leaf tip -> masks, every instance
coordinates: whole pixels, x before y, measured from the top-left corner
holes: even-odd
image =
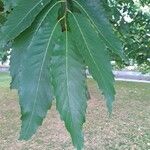
[[[22,141],[25,140],[26,141],[30,139],[30,137],[25,136],[20,133],[20,135],[18,139],[18,140]]]

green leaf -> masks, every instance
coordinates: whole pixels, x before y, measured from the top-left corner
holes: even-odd
[[[102,5],[99,0],[85,0],[87,1],[79,0],[73,0],[76,4],[77,6],[81,8],[82,12],[87,16],[99,34],[100,39],[103,40],[103,41],[107,46],[109,48],[115,53],[119,55],[121,57],[126,60],[126,59],[123,53],[122,46],[121,42],[120,41],[118,37],[114,35],[111,24],[109,22],[107,19],[104,11]]]
[[[70,35],[75,33],[69,33],[72,31],[66,31],[68,32],[63,32],[61,36],[56,38],[55,40],[56,46],[55,44],[53,55],[52,71],[53,77],[53,82],[56,99],[57,105],[57,109],[59,112],[61,116],[62,120],[64,120],[66,128],[70,133],[72,138],[73,144],[78,150],[82,150],[83,144],[84,138],[83,140],[82,126],[85,121],[85,115],[87,104],[87,90],[86,83],[85,70],[85,66],[76,45],[75,46],[72,40],[71,41],[72,35]]]
[[[47,4],[51,2],[51,0],[36,0],[28,1],[20,0],[17,5],[12,12],[8,17],[8,21],[5,24],[2,29],[3,35],[3,40],[7,41],[6,42],[15,38],[22,32],[31,25],[35,18],[38,14]]]
[[[112,110],[112,103],[114,99],[115,92],[113,82],[114,84],[114,78],[113,74],[111,70],[111,65],[108,56],[108,52],[105,45],[104,45],[102,40],[99,38],[98,34],[93,26],[89,20],[81,15],[79,15],[71,13],[72,14],[75,21],[76,27],[72,24],[73,25],[69,27],[73,30],[74,34],[74,37],[78,43],[78,47],[80,47],[80,50],[85,60],[86,64],[89,68],[90,72],[95,80],[96,80],[100,88],[102,89],[103,93],[107,100],[107,105],[110,113]]]
[[[22,121],[22,125],[20,139],[24,139],[26,140],[30,138],[35,132],[39,125],[41,125],[44,117],[45,117],[48,109],[50,108],[53,97],[53,92],[51,84],[50,64],[52,52],[53,43],[52,45],[52,38],[54,31],[56,27],[59,22],[57,21],[56,23],[57,12],[58,8],[54,5],[50,7],[43,17],[43,18],[39,24],[38,28],[36,29],[28,46],[26,51],[26,55],[22,62],[22,70],[20,74],[19,91],[21,109],[22,117],[21,116]]]

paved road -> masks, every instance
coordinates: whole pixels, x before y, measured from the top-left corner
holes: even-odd
[[[135,82],[139,82],[150,83],[150,74],[143,74],[139,72],[131,71],[113,71],[113,72],[115,76],[115,80],[124,81]],[[89,78],[92,78],[92,76],[87,72]]]
[[[150,74],[143,74],[139,72],[129,71],[113,71],[114,74],[116,78],[124,79],[137,80],[141,80],[150,81]]]
[[[0,72],[9,72],[9,67],[1,67],[0,65]]]
[[[150,83],[150,74],[143,74],[139,72],[131,71],[113,71],[116,80],[127,81],[139,82],[143,82]],[[0,67],[0,72],[9,72],[9,67]],[[91,77],[88,72],[87,70],[88,77]]]

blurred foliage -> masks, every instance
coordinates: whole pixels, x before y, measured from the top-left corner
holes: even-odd
[[[1,0],[0,2],[0,26],[4,23],[6,19],[5,19],[4,6]]]
[[[128,59],[134,59],[140,67],[143,63],[148,65],[146,66],[150,66],[150,61],[149,63],[148,58],[150,58],[150,13],[145,13],[141,10],[138,7],[132,0],[101,0],[103,4],[106,11],[106,14],[113,26],[115,31],[121,39],[123,43],[124,47],[125,54],[130,58]],[[15,5],[16,7],[17,0],[0,0],[0,27],[6,20],[7,16],[13,8]],[[111,53],[111,59],[116,61],[118,66],[118,67],[122,68],[126,65],[120,58],[120,57],[113,53]],[[5,46],[4,50],[0,50],[0,60],[6,61],[7,57],[7,50],[9,50],[9,46],[12,44],[7,44],[9,45]],[[150,8],[150,1],[148,0],[139,0],[141,6],[149,6]]]
[[[141,0],[139,4],[141,6],[140,7],[135,4],[132,0],[102,0],[106,10],[106,12],[108,16],[111,23],[113,24],[114,28],[118,35],[121,39],[124,44],[124,50],[129,59],[134,59],[137,63],[138,65],[147,64],[147,66],[150,66],[150,61],[149,63],[148,58],[150,58],[150,13],[142,11],[141,7],[148,6],[150,7],[150,1],[148,0]],[[121,67],[123,63],[119,57],[114,54],[111,54],[113,60],[115,60]]]
[[[150,65],[145,64],[147,63],[142,63],[142,64],[138,66],[138,71],[142,72],[143,74],[150,73]]]
[[[9,14],[13,9],[13,8],[16,4],[16,0],[0,0],[0,37],[1,35],[1,27],[5,22],[7,19],[7,17]],[[10,48],[11,46],[11,42],[7,43],[4,47],[3,45],[3,49],[0,49],[0,61],[2,61],[2,63],[6,61],[9,55]]]

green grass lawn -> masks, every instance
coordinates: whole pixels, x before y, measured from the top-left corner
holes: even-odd
[[[0,73],[0,88],[1,88],[9,87],[9,84],[11,79],[9,75],[7,74],[9,73]]]
[[[117,92],[116,99],[113,110],[112,118],[108,118],[107,110],[105,104],[104,98],[99,92],[95,83],[93,80],[88,80],[89,87],[91,95],[91,99],[88,103],[87,116],[86,122],[84,126],[85,140],[85,150],[150,150],[150,84],[142,83],[120,82],[116,82],[116,90]],[[44,122],[42,127],[40,127],[38,131],[31,140],[26,142],[17,140],[19,136],[20,125],[20,111],[18,101],[17,92],[14,90],[9,90],[10,77],[5,73],[0,73],[0,150],[73,150],[70,137],[65,129],[62,121],[60,121],[58,113],[56,112],[55,103],[49,112]]]

